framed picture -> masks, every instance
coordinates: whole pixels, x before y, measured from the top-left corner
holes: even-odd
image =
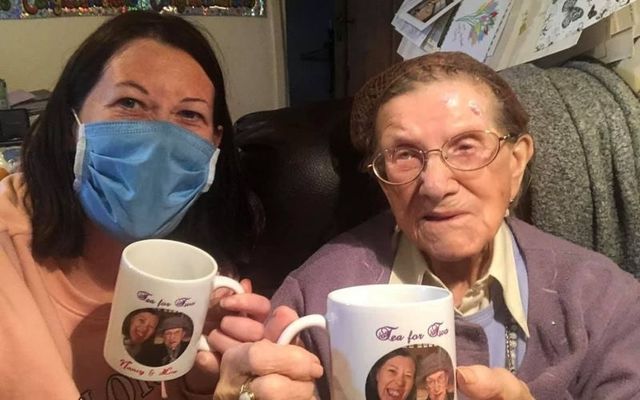
[[[398,12],[398,16],[421,31],[425,30],[453,7],[460,3],[462,0],[411,0]]]

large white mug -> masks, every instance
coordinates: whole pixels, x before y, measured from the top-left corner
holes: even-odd
[[[201,335],[213,290],[220,287],[226,287],[237,293],[244,293],[242,286],[235,280],[217,275],[218,269],[216,261],[206,252],[196,247],[176,241],[160,239],[148,239],[132,243],[123,250],[111,310],[104,348],[104,356],[109,365],[121,374],[140,380],[157,381],[174,379],[187,373],[192,367],[198,350],[208,350],[206,339]]]
[[[328,295],[326,316],[317,314],[305,316],[295,321],[285,329],[278,340],[278,344],[287,344],[302,330],[312,327],[324,328],[328,332],[331,350],[331,375],[329,379],[332,400],[369,400],[396,399],[400,400],[441,396],[445,399],[456,399],[455,367],[456,363],[455,338],[453,304],[451,293],[445,289],[422,285],[379,284],[348,287],[333,291]]]

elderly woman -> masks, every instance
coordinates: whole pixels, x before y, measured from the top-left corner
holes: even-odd
[[[301,268],[290,274],[273,298],[273,304],[291,306],[298,314],[325,313],[327,293],[337,288],[370,283],[415,283],[447,287],[453,294],[456,318],[457,362],[458,389],[472,399],[558,399],[631,398],[640,394],[640,369],[637,362],[640,351],[640,284],[604,256],[556,238],[508,215],[509,209],[517,198],[534,148],[528,129],[528,116],[508,84],[490,68],[461,53],[435,53],[396,65],[369,81],[355,97],[351,132],[353,144],[364,153],[367,167],[377,178],[389,202],[391,210],[342,235],[320,249]],[[326,369],[330,366],[328,338],[324,332],[311,330],[301,334],[305,347],[318,355]],[[317,383],[322,398],[329,398],[326,378]]]
[[[452,363],[450,357],[443,349],[437,347],[436,350],[423,357],[419,360],[418,367],[416,374],[416,385],[419,393],[418,400],[453,400]]]

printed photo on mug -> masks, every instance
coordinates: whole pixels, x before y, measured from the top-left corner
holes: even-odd
[[[455,384],[454,383],[452,359],[444,348],[435,345],[399,347],[379,358],[368,373],[365,390],[366,400],[450,400],[454,399]]]
[[[139,363],[146,366],[155,367],[168,365],[180,357],[191,341],[193,332],[193,323],[190,317],[183,313],[173,311],[146,308],[133,311],[128,315],[123,324],[123,343],[128,354]]]

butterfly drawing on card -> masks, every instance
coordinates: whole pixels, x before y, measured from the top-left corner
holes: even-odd
[[[577,1],[578,0],[567,0],[563,3],[562,10],[565,16],[561,24],[562,28],[566,28],[573,22],[578,20],[583,17],[584,13],[583,9],[575,6]]]

